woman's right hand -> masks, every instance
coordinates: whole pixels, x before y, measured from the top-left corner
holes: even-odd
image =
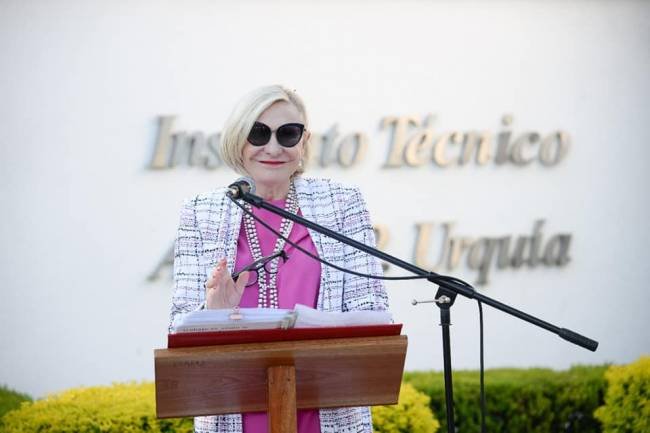
[[[249,272],[242,272],[235,283],[228,271],[226,259],[222,258],[214,268],[210,277],[206,283],[206,309],[217,309],[232,308],[239,305],[245,287],[248,281],[249,276]]]

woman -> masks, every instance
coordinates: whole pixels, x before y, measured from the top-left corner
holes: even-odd
[[[186,202],[182,210],[175,252],[174,274],[175,288],[172,302],[171,321],[179,314],[203,308],[261,307],[293,308],[298,302],[324,311],[387,310],[387,296],[382,281],[350,275],[318,263],[277,237],[247,215],[225,195],[225,187],[195,197]],[[307,115],[302,101],[296,94],[280,86],[269,86],[255,90],[238,103],[222,131],[221,152],[223,161],[236,171],[253,179],[256,186],[256,194],[276,205],[364,243],[374,246],[374,236],[365,204],[358,189],[343,186],[329,180],[302,177],[308,150],[309,132]],[[328,261],[348,269],[374,275],[381,275],[381,266],[375,258],[268,212],[248,206],[250,210],[298,245]],[[298,414],[298,432],[372,432],[369,408],[340,408],[339,409],[301,410]],[[267,430],[266,413],[252,413],[202,417],[195,418],[195,431],[200,432],[258,432]],[[234,282],[232,275],[256,261],[265,261],[272,255],[276,256],[259,270],[241,273]],[[281,251],[286,252],[287,262],[278,256]]]

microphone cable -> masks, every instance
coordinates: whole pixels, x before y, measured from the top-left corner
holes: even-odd
[[[408,276],[390,277],[366,274],[343,268],[319,257],[306,250],[284,236],[273,228],[260,218],[250,211],[244,206],[230,196],[229,199],[244,211],[248,215],[267,229],[290,245],[291,245],[299,251],[313,259],[319,261],[319,262],[337,270],[354,275],[367,278],[385,280],[403,280],[426,279],[430,278],[432,275],[418,275]]]
[[[452,282],[475,290],[470,284],[456,277],[436,274],[390,277],[366,274],[341,267],[319,257],[306,250],[284,236],[236,200],[232,197],[228,196],[231,201],[245,213],[250,216],[264,227],[296,249],[311,258],[325,265],[345,273],[372,279],[387,280],[406,280],[427,279],[433,282],[442,281]],[[485,433],[485,403],[484,380],[484,340],[483,313],[481,300],[477,300],[479,311],[480,351],[480,396],[481,418],[481,432]]]

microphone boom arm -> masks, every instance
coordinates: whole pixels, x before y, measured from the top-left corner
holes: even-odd
[[[572,343],[592,351],[597,351],[598,342],[568,329],[559,327],[479,293],[470,286],[466,286],[436,273],[424,269],[338,233],[304,218],[268,203],[260,197],[248,192],[242,192],[240,199],[256,207],[265,209],[338,241],[348,245],[417,275],[426,276],[429,281],[454,294],[458,294],[468,298],[477,300],[496,309],[551,332]]]

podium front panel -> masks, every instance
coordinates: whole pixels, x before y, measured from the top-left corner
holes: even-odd
[[[159,418],[210,415],[267,410],[267,370],[269,366],[290,365],[296,368],[296,404],[298,409],[333,407],[395,404],[398,398],[406,352],[407,336],[376,337],[238,344],[155,350],[156,410]]]

